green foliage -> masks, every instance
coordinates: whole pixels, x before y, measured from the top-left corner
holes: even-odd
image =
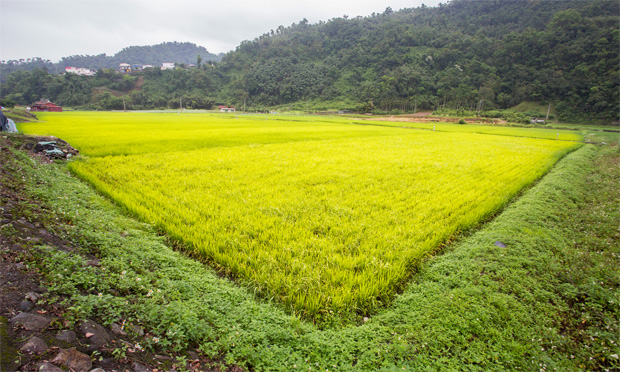
[[[109,92],[103,92],[101,95],[97,96],[97,102],[98,107],[104,110],[123,110],[123,97],[117,97],[113,95]]]
[[[0,61],[0,83],[5,83],[9,75],[13,73],[18,73],[24,71],[31,71],[35,69],[39,69],[48,72],[62,72],[56,69],[56,67],[50,60],[46,60],[36,57],[37,58],[32,58],[16,60]]]
[[[367,101],[369,102],[363,102],[359,104],[356,106],[356,110],[357,112],[362,114],[372,112],[374,108],[374,105],[372,101]]]
[[[511,111],[526,113],[534,117],[545,117],[549,108],[549,104],[550,103],[546,102],[524,101],[515,106],[510,108]],[[549,112],[550,110],[550,116],[556,114],[555,108],[552,103]]]
[[[130,109],[178,108],[180,99],[186,109],[211,109],[216,102],[212,95],[216,90],[218,79],[214,69],[194,69],[186,70],[178,68],[171,71],[154,70],[135,75],[122,74],[112,69],[100,69],[94,77],[80,76],[73,74],[53,75],[41,70],[11,74],[7,81],[3,99],[23,105],[29,105],[44,97],[60,105],[77,106],[99,110],[118,110],[123,108],[122,96],[126,97],[125,108]],[[138,81],[144,82],[141,88],[137,89]]]
[[[493,110],[491,111],[485,111],[480,113],[480,117],[493,118],[499,118],[507,121],[511,123],[516,123],[529,124],[532,117],[536,117],[539,115],[533,115],[529,112],[517,112],[506,110]]]
[[[311,99],[317,91],[327,98],[350,98],[360,102],[372,101],[383,111],[390,112],[393,108],[411,112],[415,107],[429,109],[445,108],[475,110],[482,99],[484,109],[509,107],[530,100],[552,100],[558,102],[558,112],[562,118],[570,118],[578,114],[617,120],[619,116],[618,101],[618,5],[610,1],[531,3],[524,7],[522,1],[504,1],[501,6],[495,3],[461,0],[436,8],[408,9],[352,19],[336,18],[314,25],[303,23],[283,27],[240,45],[236,51],[225,56],[219,66],[234,78],[225,83],[222,94],[239,103],[237,87],[258,86],[266,93],[251,88],[249,101],[266,105],[300,99],[289,93],[288,87],[297,82],[312,84],[298,91],[302,99]],[[311,71],[317,68],[325,69],[321,79],[314,79]]]
[[[12,109],[3,111],[6,116],[11,119],[16,123],[25,123],[30,122],[37,121],[37,118],[35,114],[30,112],[23,107],[13,107]]]
[[[9,108],[13,108],[16,104],[16,103],[13,99],[9,98],[4,98],[6,99],[0,99],[0,104],[2,107]]]

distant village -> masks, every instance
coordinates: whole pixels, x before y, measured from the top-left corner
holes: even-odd
[[[127,73],[151,69],[155,68],[155,66],[147,64],[147,65],[134,64],[132,65],[128,63],[120,63],[117,70],[120,72]],[[66,67],[64,72],[84,76],[95,76],[97,72],[87,68],[70,67]],[[161,70],[170,70],[175,68],[175,63],[162,63]],[[197,66],[194,64],[190,64],[185,66],[188,68],[192,68]]]

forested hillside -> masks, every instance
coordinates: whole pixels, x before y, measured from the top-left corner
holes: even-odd
[[[219,67],[229,80],[223,90],[229,97],[239,97],[245,92],[255,101],[265,104],[279,104],[309,99],[347,99],[387,109],[409,107],[416,101],[419,107],[433,108],[444,104],[454,108],[464,107],[475,108],[481,99],[487,107],[507,108],[526,100],[555,102],[560,114],[618,117],[619,5],[618,1],[537,1],[509,0],[493,1],[455,0],[448,5],[432,8],[405,9],[394,13],[389,7],[384,13],[362,18],[349,19],[344,17],[313,25],[304,21],[287,28],[279,28],[250,42],[242,43],[235,52],[225,56]]]
[[[112,95],[131,94],[130,108],[172,107],[181,99],[200,101],[195,107],[206,107],[210,102],[243,105],[253,108],[284,105],[317,108],[337,104],[363,112],[380,110],[386,112],[444,107],[475,110],[481,105],[483,110],[507,108],[525,101],[552,102],[561,120],[601,119],[615,121],[619,119],[620,5],[616,0],[568,1],[510,0],[492,1],[456,0],[434,8],[424,7],[394,11],[389,8],[380,14],[353,18],[345,16],[310,25],[305,19],[288,27],[281,26],[251,41],[244,41],[216,66],[143,74],[144,85],[129,87],[130,80],[138,81],[137,77],[112,76],[107,72],[108,82],[52,76],[37,71],[12,74],[2,86],[1,97],[25,104],[44,96],[63,104],[105,108],[110,105],[101,105],[100,83],[113,90]],[[132,55],[144,55],[138,46],[119,52],[124,62]],[[68,95],[67,88],[78,84],[84,95],[77,104],[74,89]],[[187,62],[195,62],[198,53],[194,53]],[[132,62],[146,63],[136,57]],[[116,89],[119,84],[125,89]]]

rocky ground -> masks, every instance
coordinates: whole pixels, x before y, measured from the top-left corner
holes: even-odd
[[[52,305],[46,301],[47,290],[44,276],[39,273],[33,263],[36,259],[33,247],[43,245],[78,254],[78,250],[69,241],[63,240],[57,232],[62,231],[63,227],[41,201],[35,200],[25,192],[24,181],[18,169],[9,161],[14,155],[8,148],[15,148],[28,151],[33,161],[48,162],[66,158],[68,154],[75,155],[76,151],[63,141],[50,137],[0,136],[0,352],[1,360],[0,371],[39,371],[46,372],[65,371],[88,372],[117,371],[152,372],[176,370],[212,370],[205,367],[209,361],[201,359],[197,353],[189,351],[180,359],[141,351],[140,338],[145,333],[139,326],[114,323],[106,329],[93,319],[82,319],[77,322],[71,322],[63,318],[64,310],[57,301]],[[56,141],[56,146],[64,155],[55,152],[50,154],[38,143]],[[96,266],[100,264],[93,255],[86,264]]]

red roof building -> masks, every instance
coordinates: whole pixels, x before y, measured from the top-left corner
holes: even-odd
[[[62,112],[62,107],[55,104],[48,100],[42,100],[30,106],[30,111],[36,111],[55,112]]]
[[[223,105],[219,105],[218,107],[220,112],[234,112],[236,111],[234,107],[235,106],[229,107]]]

